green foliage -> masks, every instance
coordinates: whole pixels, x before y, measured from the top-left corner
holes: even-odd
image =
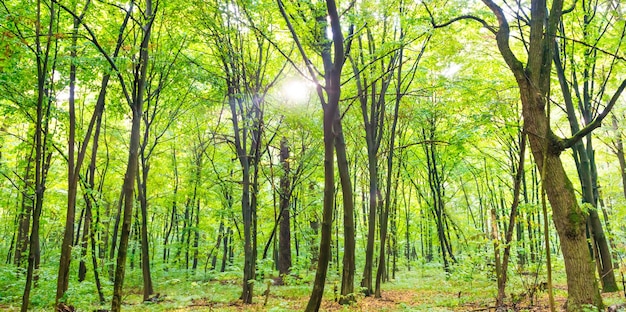
[[[323,176],[322,113],[313,83],[300,76],[310,66],[320,69],[321,42],[327,42],[324,1],[282,1],[312,63],[304,65],[274,1],[193,1],[160,1],[150,48],[149,80],[145,110],[151,129],[146,141],[154,148],[145,167],[150,173],[147,186],[149,242],[156,292],[167,295],[164,302],[142,306],[137,224],[133,225],[134,266],[126,281],[128,309],[166,311],[190,306],[194,300],[205,300],[225,309],[240,296],[243,265],[241,197],[241,170],[234,147],[233,117],[245,131],[251,129],[252,98],[263,96],[263,131],[258,180],[257,237],[259,255],[270,239],[277,214],[279,178],[284,173],[278,164],[278,142],[285,136],[292,150],[289,162],[294,180],[291,211],[292,243],[298,240],[298,256],[293,250],[292,274],[282,277],[286,285],[272,288],[270,311],[298,310],[288,300],[301,300],[309,294],[320,233],[310,226],[320,220]],[[364,1],[339,3],[345,36],[353,24],[350,56],[358,59],[369,84],[387,74],[385,63],[398,48],[404,48],[402,81],[392,83],[383,98],[385,106],[380,164],[388,155],[396,83],[403,89],[395,148],[392,193],[398,270],[395,281],[383,285],[383,289],[423,292],[425,299],[418,307],[403,301],[398,310],[453,309],[472,301],[490,305],[495,294],[490,209],[497,210],[497,231],[502,242],[512,200],[512,178],[518,165],[519,135],[522,124],[518,90],[493,41],[493,34],[474,21],[461,21],[435,30],[423,4],[427,4],[436,22],[443,22],[467,13],[494,23],[491,13],[478,1]],[[31,302],[35,310],[49,310],[54,300],[56,272],[67,204],[67,161],[69,64],[77,65],[77,136],[83,141],[101,86],[102,76],[110,74],[93,188],[80,187],[77,206],[79,213],[86,206],[83,195],[94,199],[94,225],[100,277],[108,301],[112,291],[105,267],[116,262],[109,259],[120,189],[128,156],[130,113],[121,82],[84,27],[80,27],[76,46],[70,45],[71,15],[60,9],[52,76],[47,86],[53,92],[48,143],[52,153],[42,216],[42,265]],[[23,200],[35,191],[26,184],[27,167],[32,167],[37,66],[33,46],[36,5],[9,0],[0,7],[0,192],[0,250],[6,263],[0,267],[0,309],[13,309],[22,298],[24,271],[12,265]],[[593,98],[593,103],[605,104],[624,70],[620,48],[623,23],[608,3],[601,3],[595,19],[585,27],[582,2],[564,19],[563,56],[567,61],[568,78],[595,63],[596,76],[579,80],[608,88]],[[519,210],[520,240],[514,236],[509,290],[528,289],[543,278],[542,220],[538,215],[538,173],[530,155],[526,157],[525,185]],[[626,253],[626,203],[614,154],[616,138],[624,138],[624,106],[621,100],[615,111],[617,129],[603,128],[593,134],[603,142],[595,147],[599,184],[605,204],[596,211],[607,214],[607,236],[613,241],[613,251],[623,258]],[[341,111],[357,210],[357,280],[361,277],[366,229],[363,212],[367,207],[367,149],[353,71],[343,71]],[[109,307],[98,303],[89,247],[73,247],[70,287],[63,300],[83,310]],[[82,20],[106,53],[113,53],[124,14],[123,6],[94,1]],[[428,152],[434,152],[441,179],[446,227],[457,262],[444,275],[429,189]],[[119,55],[113,59],[121,77],[128,83],[136,71],[139,30],[136,25],[125,30]],[[333,259],[327,288],[338,281],[341,265],[333,262],[343,254],[341,191],[336,196],[338,214],[334,221]],[[227,104],[228,77],[260,90],[238,89],[236,98],[242,100],[241,115],[232,116]],[[259,282],[276,275],[272,241],[267,258],[256,262]],[[300,103],[288,97],[282,88],[295,80],[309,88]],[[231,230],[228,242],[234,256],[220,273],[225,232]],[[567,135],[567,119],[555,112],[552,121],[558,135]],[[79,284],[75,277],[80,258],[89,264],[87,280]],[[572,220],[584,225],[589,205],[584,203],[581,213],[571,214]],[[520,25],[513,38],[526,39],[527,25]],[[562,158],[571,177],[576,175],[574,163]],[[589,42],[610,53],[589,53]],[[515,40],[513,51],[524,51],[524,44]],[[563,96],[555,90],[552,101],[561,104]],[[198,267],[191,269],[196,250]],[[380,177],[386,176],[386,166],[381,166]],[[84,159],[91,158],[91,142]],[[560,258],[555,270],[563,272]],[[192,245],[198,232],[198,248]],[[324,84],[324,72],[317,77]],[[213,255],[218,262],[212,270]],[[190,214],[199,205],[197,216]],[[364,51],[357,48],[361,39]],[[79,56],[70,58],[73,49]]]

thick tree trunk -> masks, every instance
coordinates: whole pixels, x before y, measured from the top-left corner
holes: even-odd
[[[568,294],[567,307],[568,311],[579,311],[586,305],[593,305],[601,309],[602,303],[595,277],[594,270],[587,246],[585,230],[588,215],[578,205],[573,187],[565,172],[559,155],[567,145],[550,130],[549,117],[549,100],[552,65],[555,45],[556,31],[561,22],[563,4],[562,0],[552,1],[549,7],[546,0],[532,1],[530,10],[528,54],[526,64],[522,63],[511,49],[509,44],[510,36],[510,28],[503,9],[490,0],[483,0],[498,20],[499,27],[496,34],[497,45],[503,58],[509,67],[519,87],[525,131],[537,166],[542,175],[542,182],[553,212],[553,218],[560,240],[560,247],[563,255],[567,277]],[[567,139],[570,147],[573,143],[577,138]],[[586,128],[590,131],[594,128]]]
[[[537,97],[533,88],[528,85],[520,85],[523,105],[524,129],[527,133],[533,155],[540,172],[545,172],[542,181],[553,211],[553,218],[560,240],[560,244],[563,255],[567,277],[568,295],[568,310],[578,310],[584,304],[602,305],[597,283],[595,279],[593,263],[587,247],[586,228],[587,215],[580,207],[577,202],[574,189],[564,170],[560,157],[560,150],[554,150],[552,145],[557,143],[553,133],[545,131],[548,127],[548,120],[544,110],[545,104],[542,99]],[[544,138],[549,138],[547,143]]]

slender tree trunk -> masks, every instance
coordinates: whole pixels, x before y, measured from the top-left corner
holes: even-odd
[[[192,269],[194,272],[197,268],[198,263],[199,247],[200,231],[199,233],[200,213],[200,200],[198,199],[196,203],[196,208],[194,224],[195,226],[194,232],[193,251],[193,256]]]
[[[613,141],[614,146],[613,151],[617,158],[618,158],[621,178],[622,180],[622,188],[625,199],[626,197],[626,158],[624,153],[623,140],[621,132],[619,131],[619,127],[617,118],[613,114],[612,119],[612,127],[615,134]]]
[[[354,293],[355,259],[355,252],[356,244],[355,239],[356,235],[354,205],[354,198],[352,182],[350,178],[349,165],[347,157],[346,146],[340,117],[337,110],[334,126],[336,130],[335,146],[341,189],[342,189],[343,209],[344,247],[343,245],[344,252],[342,262],[342,276],[340,304],[347,304],[355,301]]]
[[[389,205],[383,205],[381,196],[382,195],[378,194],[379,201],[379,205],[382,210],[379,217],[380,219],[380,243],[379,260],[375,284],[375,289],[374,296],[377,298],[381,298],[381,283],[384,278],[384,274],[386,271],[386,252],[387,230],[388,225]]]
[[[176,150],[177,149],[173,148],[172,153],[174,168],[174,187],[172,204],[169,225],[166,221],[166,229],[164,234],[163,261],[165,263],[169,262],[168,261],[170,250],[170,246],[168,246],[174,225],[177,221],[177,198],[179,183],[178,171],[176,155]]]
[[[89,239],[90,235],[92,216],[91,207],[85,207],[85,214],[83,228],[83,232],[81,236],[80,241],[81,258],[79,262],[78,281],[81,282],[85,280],[86,276],[87,269],[86,265],[85,260],[87,253]]]
[[[59,23],[55,20],[56,12],[56,5],[52,4],[48,5],[49,13],[49,21],[47,33],[44,35],[41,28],[44,23],[42,16],[42,7],[46,5],[39,0],[36,6],[35,33],[35,41],[37,72],[37,87],[36,116],[34,128],[35,171],[34,188],[34,203],[31,230],[29,244],[28,264],[26,276],[26,281],[22,299],[21,312],[27,312],[30,301],[30,294],[33,284],[38,279],[35,271],[39,268],[40,260],[40,219],[46,187],[46,178],[52,154],[48,151],[48,127],[51,104],[50,88],[48,84],[52,45],[54,40],[52,35],[55,30],[54,25]],[[42,45],[41,38],[46,39]],[[53,71],[55,66],[51,66]]]
[[[279,211],[282,216],[280,221],[279,240],[278,265],[279,274],[284,275],[289,274],[292,263],[291,254],[290,209],[290,175],[290,159],[288,142],[286,138],[283,138],[281,142],[280,151],[280,160],[283,170],[283,175],[280,179],[280,196]]]
[[[148,220],[147,183],[149,170],[149,166],[147,163],[147,159],[140,155],[141,159],[141,166],[138,166],[137,175],[137,186],[139,206],[141,212],[140,217],[140,226],[141,264],[143,284],[143,301],[149,300],[154,291],[151,274],[149,246],[148,233]],[[144,154],[141,151],[140,154]]]
[[[18,220],[18,227],[15,248],[14,262],[16,267],[21,267],[24,259],[24,255],[28,251],[29,245],[29,236],[30,226],[34,205],[35,195],[33,191],[34,187],[33,172],[34,169],[32,165],[34,160],[33,157],[34,145],[27,158],[27,162],[24,173],[24,190],[21,194],[21,205]]]
[[[504,249],[502,257],[500,259],[500,243],[497,237],[497,228],[493,231],[494,241],[494,246],[496,265],[496,272],[498,291],[496,302],[497,309],[502,309],[504,304],[505,291],[507,280],[508,267],[513,233],[515,226],[521,224],[517,221],[518,217],[519,198],[521,187],[522,179],[524,172],[526,141],[526,135],[522,133],[519,145],[519,151],[517,171],[515,172],[515,164],[512,165],[512,169],[515,173],[513,187],[513,203],[512,201],[509,217],[509,223],[505,233]],[[514,164],[514,159],[511,160]]]
[[[310,312],[318,311],[321,305],[328,266],[331,256],[331,250],[330,250],[332,231],[332,219],[334,203],[334,145],[335,135],[332,131],[339,98],[339,90],[338,86],[328,93],[336,100],[329,100],[329,106],[324,109],[324,164],[324,180],[323,213],[321,228],[321,238],[319,252],[318,262],[313,290],[305,311]]]
[[[312,292],[305,311],[309,312],[318,311],[321,305],[330,255],[330,250],[332,230],[332,219],[334,203],[334,154],[336,134],[341,129],[333,127],[337,122],[337,117],[339,113],[338,107],[341,89],[341,73],[344,61],[343,35],[341,29],[335,0],[327,0],[326,5],[330,27],[333,33],[334,57],[331,57],[330,48],[330,42],[323,45],[322,57],[324,61],[326,74],[326,92],[328,99],[324,109],[323,125],[324,141],[324,178],[323,214],[322,221],[319,260]],[[324,21],[320,26],[321,30],[325,32]],[[321,15],[318,20],[325,20],[327,16]],[[283,16],[287,19],[283,10]],[[324,97],[320,96],[321,101]],[[351,194],[343,194],[347,196]]]
[[[131,225],[134,199],[134,187],[138,170],[138,161],[141,131],[141,124],[143,109],[144,94],[148,64],[150,35],[154,19],[154,13],[152,9],[152,0],[146,0],[144,14],[146,18],[146,24],[142,27],[143,31],[142,41],[140,47],[140,56],[135,69],[135,83],[133,87],[132,103],[130,103],[132,111],[132,117],[128,159],[126,171],[123,184],[124,204],[123,209],[123,218],[119,249],[117,254],[117,258],[111,312],[120,312],[122,300],[122,292],[125,274],[125,269]]]
[[[56,295],[55,304],[58,305],[69,285],[69,275],[71,256],[72,241],[74,236],[75,209],[78,185],[78,176],[84,155],[79,155],[78,160],[75,157],[76,128],[75,95],[76,71],[76,63],[72,61],[70,65],[69,102],[68,160],[68,199],[65,226],[58,271]],[[78,35],[79,19],[75,17],[73,20],[72,47],[70,54],[71,59],[75,60],[77,55],[76,51]],[[87,221],[84,229],[88,229]],[[83,143],[88,146],[88,140]],[[84,146],[81,150],[85,150]]]
[[[223,250],[221,262],[220,272],[225,272],[227,261],[228,263],[228,258],[229,242],[231,238],[231,231],[230,227],[226,229],[225,228],[225,232],[223,236]]]

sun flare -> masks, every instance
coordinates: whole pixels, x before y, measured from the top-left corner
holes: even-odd
[[[309,101],[312,88],[311,84],[305,81],[296,79],[289,79],[283,83],[281,90],[282,97],[285,102],[291,105],[301,105],[305,104]]]

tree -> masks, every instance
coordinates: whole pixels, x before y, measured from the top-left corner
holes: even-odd
[[[247,304],[252,303],[254,283],[256,278],[257,240],[257,196],[259,192],[259,163],[266,147],[262,142],[265,129],[264,113],[267,93],[275,84],[284,67],[280,67],[276,72],[269,70],[270,52],[273,48],[260,29],[264,29],[268,22],[267,17],[258,15],[259,10],[254,10],[254,6],[237,1],[231,1],[225,5],[219,2],[211,3],[206,8],[207,16],[199,21],[202,25],[201,34],[207,41],[216,47],[217,59],[221,72],[217,75],[221,77],[232,124],[232,142],[241,170],[241,183],[242,191],[241,204],[244,234],[244,262],[241,300]],[[257,3],[261,8],[263,3]]]
[[[24,103],[18,103],[30,120],[32,129],[28,131],[32,138],[32,149],[35,154],[28,157],[28,162],[26,166],[25,183],[26,188],[32,187],[32,193],[29,189],[24,191],[25,199],[19,228],[22,244],[18,258],[19,263],[24,246],[23,242],[28,237],[28,265],[26,273],[26,280],[22,300],[21,311],[26,312],[29,307],[31,290],[37,278],[36,270],[39,269],[41,253],[40,246],[40,222],[43,206],[47,177],[52,157],[51,144],[50,116],[54,102],[55,78],[53,74],[57,64],[58,38],[54,34],[58,32],[59,22],[57,17],[58,7],[53,3],[38,0],[34,7],[30,6],[23,13],[34,21],[35,27],[24,25],[16,18],[10,18],[7,24],[11,37],[19,39],[21,45],[32,54],[36,67],[35,76],[37,80],[34,94],[35,100],[29,99]],[[16,13],[17,7],[10,6],[3,0],[2,5],[3,11],[9,16]],[[32,211],[30,231],[28,236],[28,219],[31,210]],[[30,173],[31,168],[35,169],[34,174]],[[35,164],[32,168],[31,159]],[[33,107],[36,113],[32,113]]]
[[[335,148],[339,146],[338,157],[342,187],[345,205],[347,199],[349,203],[344,206],[344,225],[346,231],[343,236],[352,238],[353,228],[352,223],[353,211],[351,187],[347,173],[347,163],[344,157],[345,151],[338,105],[340,100],[341,92],[341,74],[345,59],[344,48],[344,39],[340,24],[336,1],[327,0],[325,10],[320,6],[311,8],[315,18],[315,30],[314,37],[323,61],[324,69],[324,88],[319,82],[311,60],[307,55],[282,1],[277,0],[277,4],[301,55],[308,69],[309,78],[315,82],[317,94],[323,109],[324,167],[324,185],[323,208],[321,231],[321,237],[317,270],[311,296],[305,311],[318,311],[321,305],[325,284],[326,276],[331,255],[332,220],[334,204],[334,164]],[[342,281],[342,295],[344,291],[344,286],[347,291],[353,287],[351,280],[354,274],[354,263],[353,242],[347,240],[344,255],[344,269]],[[326,38],[325,32],[328,24],[332,33],[332,38]],[[325,21],[328,16],[329,22]]]
[[[185,43],[185,39],[181,40],[181,47],[168,50],[166,44],[159,35],[153,42],[158,48],[152,50],[154,56],[147,66],[149,67],[146,79],[146,96],[144,110],[142,114],[143,128],[143,134],[140,140],[139,151],[139,160],[138,171],[136,175],[137,191],[137,199],[139,203],[141,212],[141,253],[143,284],[143,300],[148,301],[154,292],[151,273],[148,233],[148,181],[152,156],[157,146],[181,113],[191,86],[177,94],[179,98],[168,103],[169,98],[165,95],[168,88],[172,88],[172,83],[175,78],[172,73],[180,54],[182,47]]]
[[[560,156],[561,152],[571,147],[597,127],[613,106],[626,84],[626,80],[622,83],[603,111],[583,129],[568,138],[560,138],[550,129],[550,88],[552,64],[555,53],[555,42],[558,29],[563,16],[563,1],[553,1],[550,6],[544,0],[535,0],[531,2],[529,21],[529,40],[527,44],[527,63],[523,63],[510,46],[510,27],[503,9],[492,0],[482,0],[497,19],[499,27],[497,31],[485,24],[494,31],[498,47],[503,58],[509,67],[519,87],[524,121],[524,130],[527,134],[532,153],[542,175],[542,181],[553,212],[553,219],[559,236],[566,269],[568,289],[567,311],[578,311],[586,305],[603,306],[586,246],[585,227],[588,213],[578,205],[573,187],[564,169]]]
[[[135,66],[133,69],[133,80],[132,97],[126,96],[132,112],[132,116],[129,149],[127,166],[123,184],[123,197],[124,201],[123,210],[123,220],[115,273],[114,288],[111,311],[116,312],[121,311],[122,296],[129,237],[130,236],[133,206],[134,202],[134,189],[138,167],[138,162],[140,142],[141,125],[149,56],[149,45],[155,14],[157,11],[158,3],[153,7],[152,0],[146,0],[143,15],[140,37],[139,55]]]
[[[57,281],[56,304],[59,305],[69,287],[69,275],[75,223],[75,209],[81,168],[84,161],[92,134],[95,131],[92,153],[92,164],[94,163],[97,150],[97,143],[101,119],[104,109],[104,96],[109,78],[104,79],[101,96],[95,108],[80,148],[76,151],[76,130],[77,126],[75,98],[77,62],[77,53],[78,35],[80,24],[88,10],[91,1],[87,1],[81,12],[73,15],[73,26],[71,42],[71,53],[69,92],[69,126],[67,159],[68,165],[68,197],[66,217]],[[86,253],[86,240],[88,236],[91,218],[91,206],[89,202],[86,213],[83,249]],[[89,176],[90,188],[94,186],[94,169]],[[82,279],[84,279],[84,262],[81,261]],[[72,12],[78,12],[75,5]],[[100,294],[102,289],[98,288]]]
[[[356,35],[358,62],[351,55],[350,57],[360,102],[367,148],[367,153],[369,189],[368,196],[369,201],[368,210],[366,257],[361,285],[366,296],[374,294],[372,281],[377,208],[382,205],[382,197],[380,187],[378,158],[379,150],[383,136],[385,117],[387,90],[393,80],[399,57],[402,49],[394,49],[387,60],[378,56],[377,43],[374,38],[369,24],[365,23],[365,28],[367,48],[363,44],[362,34]],[[387,226],[381,223],[381,259],[384,259],[384,233],[382,229]],[[385,39],[392,34],[384,33],[381,36],[381,44],[385,45]],[[381,222],[384,218],[384,211],[381,215]],[[386,17],[383,23],[387,23]],[[364,78],[360,73],[364,72]],[[399,32],[395,29],[394,34]]]
[[[598,51],[617,50],[613,53],[618,53],[626,28],[622,25],[622,30],[617,29],[616,16],[613,12],[612,5],[587,2],[583,2],[580,8],[583,17],[579,27],[582,31],[582,37],[579,42],[569,42],[569,38],[574,38],[574,34],[567,33],[565,27],[561,26],[559,30],[560,35],[553,58],[572,134],[576,134],[583,127],[591,122],[600,110],[599,104],[602,103],[602,97],[609,92],[609,82],[616,68],[616,55]],[[612,292],[618,290],[614,272],[611,254],[606,236],[598,214],[599,186],[597,168],[595,158],[595,152],[592,142],[592,135],[588,134],[585,138],[579,140],[573,145],[572,149],[582,191],[582,201],[594,207],[589,210],[588,223],[587,227],[591,237],[590,250],[597,262],[598,273],[601,278],[603,292]],[[620,36],[620,40],[611,46],[607,46],[605,37],[610,35]],[[574,24],[580,19],[572,18],[573,22],[565,21]],[[579,119],[574,103],[578,104]],[[596,70],[600,67],[609,67],[604,70]]]

